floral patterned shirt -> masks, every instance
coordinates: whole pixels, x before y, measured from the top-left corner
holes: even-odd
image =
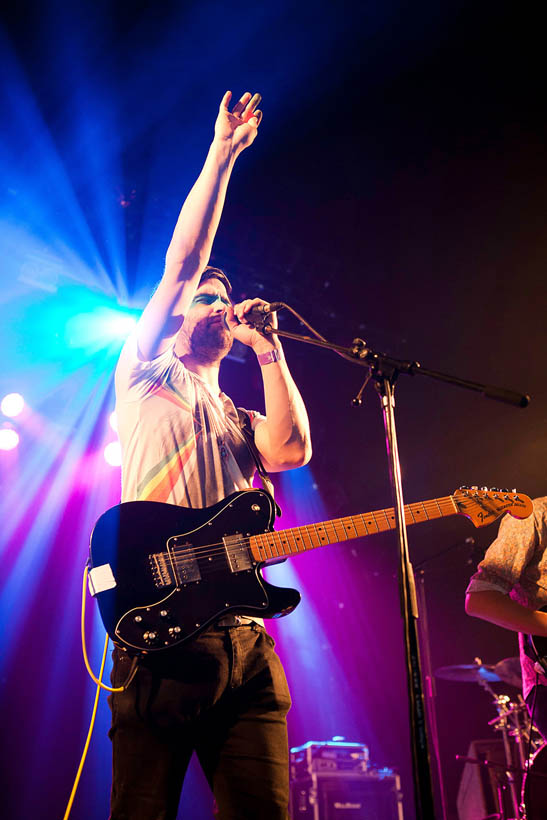
[[[547,497],[534,499],[532,515],[524,519],[516,519],[507,514],[502,520],[498,536],[488,549],[476,572],[472,577],[467,591],[471,593],[484,590],[497,590],[509,595],[515,601],[532,609],[539,609],[547,605]],[[542,685],[547,685],[547,676],[537,673],[534,660],[525,652],[525,635],[519,634],[520,655],[523,678],[523,694],[526,698],[537,679]]]

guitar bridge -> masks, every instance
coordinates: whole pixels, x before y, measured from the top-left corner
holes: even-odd
[[[173,575],[172,567],[169,555],[167,552],[148,555],[155,586],[159,588],[161,587],[173,585],[175,582]]]
[[[231,535],[223,537],[224,544],[229,567],[232,573],[237,573],[251,569],[253,564],[250,551],[248,547],[248,543],[244,537],[240,534]]]

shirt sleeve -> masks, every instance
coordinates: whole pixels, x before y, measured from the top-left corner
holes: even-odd
[[[486,590],[498,590],[508,595],[519,583],[525,569],[533,559],[539,543],[538,532],[538,521],[542,514],[536,499],[533,514],[524,519],[517,519],[507,514],[502,520],[497,538],[493,542],[488,549],[476,572],[471,579],[467,591],[468,593]]]
[[[128,402],[142,399],[158,390],[164,384],[173,368],[182,365],[176,357],[172,346],[151,361],[142,361],[138,355],[137,341],[136,334],[131,334],[124,345],[117,364],[115,376],[116,398],[118,402]]]

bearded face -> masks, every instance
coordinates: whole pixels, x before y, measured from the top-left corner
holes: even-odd
[[[199,319],[192,327],[188,340],[189,351],[192,358],[202,364],[212,364],[218,362],[230,352],[233,344],[233,338],[224,321],[224,313],[218,313],[211,316],[205,316]]]

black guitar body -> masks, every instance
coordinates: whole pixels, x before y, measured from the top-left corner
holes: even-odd
[[[265,581],[261,574],[263,564],[254,560],[249,548],[248,536],[272,531],[275,513],[271,499],[264,491],[252,489],[235,493],[217,504],[205,509],[190,509],[168,504],[146,501],[126,502],[108,510],[97,522],[92,533],[90,547],[90,586],[97,599],[104,626],[112,639],[131,653],[160,651],[181,644],[227,613],[269,618],[278,617],[290,613],[300,602],[300,594],[294,589],[276,587]]]

